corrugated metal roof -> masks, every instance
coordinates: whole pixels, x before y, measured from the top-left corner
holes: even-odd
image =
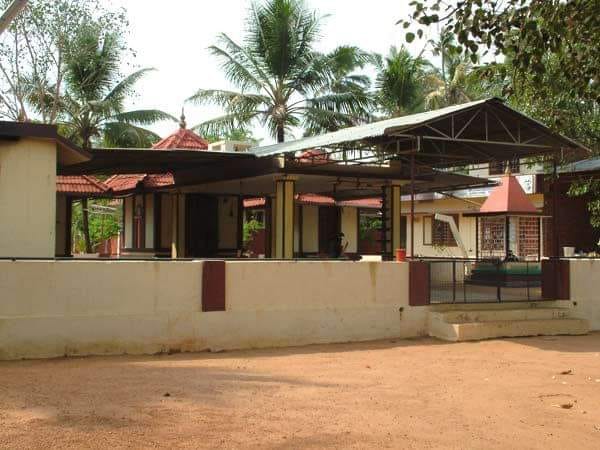
[[[253,148],[249,151],[260,157],[320,148],[338,144],[349,143],[383,136],[387,134],[406,132],[432,122],[442,119],[447,116],[477,108],[484,104],[499,106],[505,110],[517,115],[539,128],[544,130],[547,136],[557,140],[566,146],[570,146],[588,151],[584,146],[577,142],[554,132],[542,123],[523,114],[507,105],[500,98],[489,98],[415,114],[389,119],[358,126],[346,128],[333,132],[282,143]]]
[[[249,149],[251,152],[259,156],[266,156],[316,148],[347,142],[357,141],[363,139],[382,136],[389,130],[399,131],[399,129],[413,127],[429,121],[443,117],[445,115],[472,108],[490,101],[489,99],[470,102],[459,105],[455,105],[435,110],[389,119],[358,126],[351,127],[328,133],[287,142]]]

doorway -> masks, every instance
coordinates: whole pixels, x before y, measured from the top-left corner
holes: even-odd
[[[208,257],[214,256],[217,252],[218,246],[218,198],[209,196],[194,194],[188,194],[186,197],[186,231],[185,238],[186,256],[195,258]]]
[[[333,206],[320,206],[318,217],[319,254],[327,254],[331,253],[331,246],[336,236],[341,230],[341,223],[340,208]]]

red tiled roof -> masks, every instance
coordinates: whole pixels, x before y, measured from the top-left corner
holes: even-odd
[[[380,209],[382,206],[382,202],[381,198],[367,198],[363,199],[349,200],[337,202],[342,206],[347,206],[361,208]]]
[[[331,197],[314,194],[308,194],[300,194],[295,197],[296,201],[301,204],[321,206],[331,206],[335,205],[362,208],[377,209],[381,208],[381,198],[371,198],[352,200],[341,201],[337,202]],[[265,197],[261,198],[252,198],[244,199],[244,208],[259,208],[265,206]]]
[[[495,187],[481,207],[479,212],[487,214],[535,214],[538,212],[536,208],[529,199],[518,181],[514,176],[507,174],[502,177],[501,184]]]
[[[331,197],[315,194],[307,193],[309,194],[300,194],[295,197],[296,201],[301,204],[323,206],[333,206],[336,204],[335,200]]]
[[[57,176],[56,181],[56,188],[58,193],[71,194],[94,195],[103,194],[110,190],[109,186],[94,177],[85,175],[79,176]]]
[[[104,183],[111,188],[115,193],[133,190],[136,188],[139,182],[143,181],[146,176],[145,174],[127,174],[123,175],[114,175],[109,178]]]
[[[163,174],[148,174],[144,180],[144,186],[150,188],[154,188],[170,186],[174,185],[175,183],[173,175],[170,173]]]
[[[329,154],[325,151],[321,149],[311,149],[303,152],[301,154],[298,158],[298,162],[302,163],[321,164],[328,162],[330,159]]]
[[[180,128],[176,132],[154,144],[152,148],[160,150],[180,149],[195,150],[207,150],[209,142],[198,135],[191,130],[184,128]]]
[[[137,174],[115,175],[106,180],[106,185],[108,186],[116,193],[122,193],[135,190],[138,186],[141,183],[144,188],[160,188],[174,185],[174,179],[172,173],[167,173],[163,174]]]
[[[256,198],[247,198],[243,200],[243,204],[244,208],[253,208],[264,207],[266,203],[266,201],[264,197],[260,197]]]

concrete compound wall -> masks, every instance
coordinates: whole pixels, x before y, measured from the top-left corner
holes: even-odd
[[[600,260],[588,259],[590,260],[570,260],[570,295],[574,305],[573,317],[585,319],[589,321],[591,330],[600,331]]]
[[[0,261],[0,359],[29,358],[95,354],[145,354],[167,351],[197,351],[209,349],[231,349],[355,341],[399,337],[412,337],[426,334],[427,308],[408,306],[408,264],[372,262],[226,262],[226,312],[201,312],[202,261],[171,262],[147,261]]]

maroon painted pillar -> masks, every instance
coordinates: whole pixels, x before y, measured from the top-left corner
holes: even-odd
[[[226,306],[225,304],[226,266],[225,261],[203,261],[202,276],[202,312],[217,311],[224,311]]]
[[[409,261],[409,306],[424,306],[430,304],[430,264],[423,261]]]

